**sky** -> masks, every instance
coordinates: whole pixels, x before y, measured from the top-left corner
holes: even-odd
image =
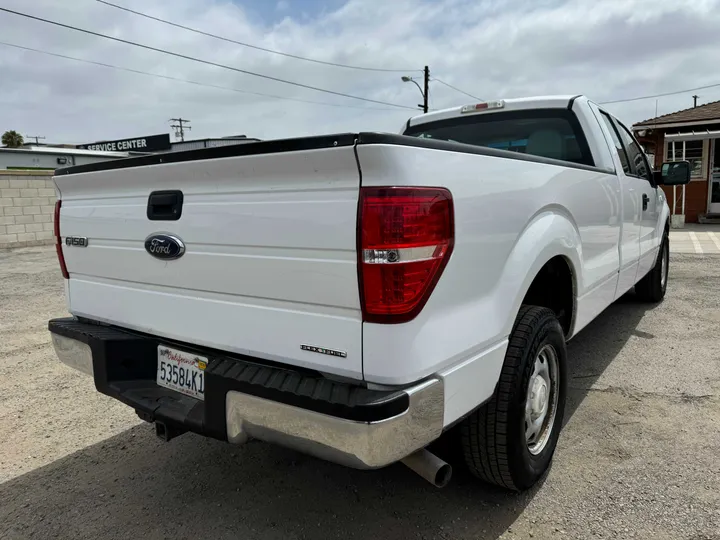
[[[40,17],[251,72],[391,104],[371,103],[312,90],[147,50],[0,12],[0,42],[224,88],[209,87],[98,66],[0,45],[0,131],[14,129],[25,135],[46,136],[46,142],[79,143],[171,132],[169,118],[190,118],[192,130],[185,138],[217,137],[242,134],[263,139],[358,131],[399,131],[422,98],[415,84],[402,82],[401,75],[422,78],[422,67],[428,65],[433,76],[483,100],[550,94],[585,94],[597,102],[629,98],[716,84],[713,88],[666,97],[606,105],[607,110],[629,124],[692,106],[692,93],[698,93],[700,104],[720,99],[720,0],[570,0],[295,0],[108,0],[130,9],[257,46],[324,61],[394,71],[371,71],[329,66],[273,54],[203,36],[113,8],[94,0],[1,0],[0,6]],[[430,107],[439,109],[478,101],[435,81],[430,82]],[[252,94],[270,94],[294,100]]]

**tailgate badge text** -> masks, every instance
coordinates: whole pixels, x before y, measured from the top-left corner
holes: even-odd
[[[303,344],[300,346],[302,350],[337,357],[346,358],[348,353],[341,351],[320,347]]]
[[[65,243],[67,246],[88,247],[88,238],[86,237],[67,236],[65,239]]]

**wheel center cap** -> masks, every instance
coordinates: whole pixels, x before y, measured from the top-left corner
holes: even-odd
[[[546,381],[539,377],[535,379],[534,384],[531,401],[531,405],[533,416],[538,417],[546,411],[548,404],[548,389]]]

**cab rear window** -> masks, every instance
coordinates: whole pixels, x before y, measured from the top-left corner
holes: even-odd
[[[483,113],[420,124],[406,129],[405,135],[422,138],[450,141],[532,155],[586,165],[593,166],[594,162],[586,140],[575,114],[567,109],[533,109],[535,110]]]

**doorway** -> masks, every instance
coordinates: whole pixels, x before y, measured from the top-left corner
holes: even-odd
[[[708,210],[708,214],[720,214],[720,139],[714,139],[712,142],[712,149],[710,155],[710,162],[709,166],[710,172],[710,188]]]

